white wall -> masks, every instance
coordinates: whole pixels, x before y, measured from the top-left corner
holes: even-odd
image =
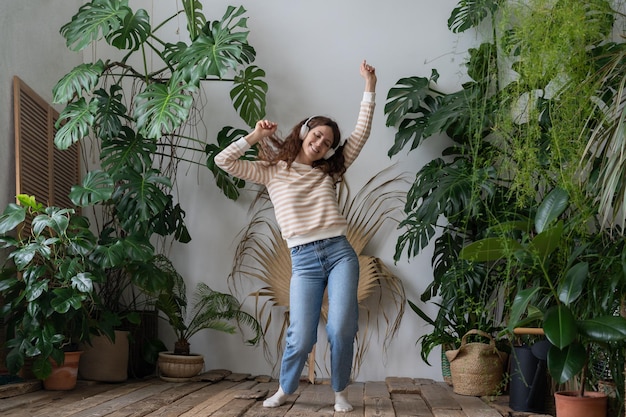
[[[221,0],[205,2],[205,13],[210,20],[221,18],[227,4],[242,4],[248,11],[251,43],[257,50],[257,65],[266,70],[269,87],[267,114],[270,119],[277,121],[285,133],[300,120],[312,114],[327,114],[336,119],[344,132],[349,133],[354,123],[363,86],[358,70],[361,60],[366,59],[378,69],[377,108],[371,137],[358,160],[348,172],[347,179],[355,191],[379,170],[398,162],[398,171],[405,170],[414,173],[441,150],[442,144],[437,140],[409,155],[404,152],[391,160],[386,156],[396,132],[385,126],[384,106],[387,93],[399,78],[412,75],[429,76],[433,67],[439,69],[441,89],[454,91],[463,80],[464,53],[469,43],[476,41],[470,36],[457,36],[447,29],[446,22],[457,0],[394,0],[383,2],[375,0],[311,1],[268,0],[260,1],[245,0],[237,3]],[[190,244],[174,250],[173,259],[178,269],[188,280],[188,289],[200,280],[219,290],[228,290],[227,279],[240,232],[249,220],[248,213],[249,197],[234,203],[222,197],[208,171],[191,169],[185,178],[179,178],[181,203],[187,212],[187,224],[194,238]],[[382,380],[389,375],[442,379],[438,351],[432,353],[430,367],[422,362],[415,342],[420,335],[429,330],[408,307],[401,328],[386,354],[382,352],[382,342],[375,332],[358,380]],[[208,368],[226,368],[236,372],[271,373],[271,367],[264,359],[261,348],[244,347],[239,336],[206,331],[192,339],[192,350],[205,354]],[[398,232],[391,229],[368,247],[368,254],[378,256],[402,279],[408,297],[414,302],[432,279],[430,264],[432,249],[409,261],[405,257],[394,266],[393,255]],[[212,138],[223,125],[245,126],[235,119],[228,99],[228,87],[212,84],[205,114]],[[318,359],[323,359],[323,348],[318,348]],[[271,344],[278,334],[270,334]],[[259,283],[251,283],[251,287],[257,288]]]
[[[7,203],[15,200],[15,181],[13,113],[13,77],[17,75],[50,104],[52,97],[52,88],[61,77],[72,68],[82,62],[82,55],[68,51],[59,32],[60,27],[69,20],[74,12],[82,2],[78,0],[53,1],[49,0],[3,0],[0,4],[0,175],[0,207],[4,208]]]
[[[363,86],[357,67],[364,58],[378,69],[377,107],[371,138],[357,161],[348,172],[347,181],[355,191],[368,179],[385,167],[397,163],[396,171],[409,171],[411,176],[426,162],[438,155],[444,144],[435,138],[417,152],[400,154],[391,160],[385,155],[393,142],[395,130],[385,127],[384,105],[387,93],[399,78],[412,75],[429,76],[433,67],[440,71],[440,89],[454,91],[464,79],[462,66],[468,45],[475,42],[473,35],[453,35],[445,25],[456,0],[392,0],[385,2],[375,0],[309,1],[270,0],[260,1],[203,0],[204,13],[211,20],[220,19],[228,4],[242,5],[248,10],[250,41],[257,51],[257,65],[266,70],[269,87],[267,114],[286,132],[298,121],[312,114],[327,114],[336,119],[345,134],[349,132],[354,123]],[[14,188],[12,137],[11,78],[16,73],[49,101],[53,84],[77,63],[77,56],[65,49],[58,30],[72,15],[81,1],[12,0],[0,2],[0,21],[3,35],[0,39],[0,115],[2,119],[0,132],[1,206],[13,198]],[[201,280],[218,290],[229,291],[227,280],[240,232],[248,222],[249,193],[237,202],[229,201],[218,191],[211,174],[205,169],[182,167],[178,185],[180,201],[187,214],[186,221],[194,239],[187,245],[173,247],[172,259],[191,289]],[[416,339],[429,329],[407,308],[400,331],[385,354],[381,349],[382,341],[375,331],[358,380],[382,380],[389,375],[442,379],[437,351],[431,355],[432,368],[420,360]],[[192,339],[192,350],[205,354],[208,368],[222,368],[255,374],[270,374],[272,365],[265,361],[261,347],[244,347],[240,337],[211,331],[199,334]],[[398,231],[390,230],[378,236],[366,252],[380,258],[403,280],[408,299],[416,301],[431,280],[430,250],[410,260],[405,257],[394,266],[393,255]],[[210,83],[204,118],[211,139],[224,124],[243,127],[231,107],[227,85]],[[132,9],[145,8],[159,23],[161,17],[171,15],[180,4],[174,1],[130,0]],[[184,36],[185,28],[176,19],[171,24],[171,39],[161,32],[168,42]],[[89,60],[107,50],[103,47],[85,50],[84,60]],[[171,341],[167,327],[161,327],[161,334]],[[323,360],[323,344],[321,339],[318,359]],[[249,282],[250,289],[259,283]]]

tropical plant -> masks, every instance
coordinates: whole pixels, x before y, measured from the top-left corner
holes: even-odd
[[[172,292],[160,294],[156,306],[165,316],[176,336],[173,353],[183,355],[190,355],[190,344],[189,339],[198,332],[210,329],[234,334],[237,328],[233,323],[239,326],[244,325],[250,328],[255,335],[245,342],[251,345],[256,345],[262,337],[262,329],[257,320],[250,314],[242,310],[242,306],[233,295],[216,291],[203,283],[198,284],[193,294],[191,309],[188,314],[188,306],[186,288],[183,278],[174,270],[170,263],[165,262],[162,269],[169,270],[175,284]]]
[[[507,329],[512,335],[516,327],[523,327],[531,323],[538,323],[543,328],[546,339],[552,344],[547,357],[547,363],[550,374],[557,383],[565,383],[581,373],[581,381],[579,395],[583,397],[586,386],[588,365],[592,344],[599,343],[605,347],[609,344],[626,340],[626,319],[618,315],[626,265],[623,256],[625,244],[617,245],[610,241],[602,241],[603,236],[579,230],[577,221],[563,214],[569,206],[568,193],[557,187],[547,196],[538,209],[531,229],[511,229],[508,238],[500,235],[475,242],[465,247],[459,255],[465,259],[480,262],[495,262],[505,259],[522,273],[535,277],[534,284],[519,290],[512,305]],[[590,273],[609,278],[602,286],[589,278]]]
[[[528,260],[510,256],[485,263],[459,258],[462,248],[481,240],[484,245],[492,239],[526,240],[525,245],[539,232],[531,228],[543,202],[555,190],[561,190],[568,195],[567,210],[561,213],[561,220],[569,226],[562,239],[548,240],[558,245],[553,254],[563,260],[579,248],[580,240],[600,246],[587,253],[590,271],[600,270],[600,264],[613,274],[610,280],[618,290],[623,286],[623,276],[602,260],[603,249],[622,244],[606,237],[622,230],[607,224],[607,206],[611,210],[620,206],[614,186],[620,184],[619,161],[602,132],[619,132],[621,89],[624,43],[611,40],[619,3],[607,1],[535,0],[521,2],[494,0],[481,2],[460,1],[448,20],[448,27],[456,33],[478,28],[484,42],[468,51],[467,74],[470,80],[455,93],[444,93],[436,88],[438,73],[434,69],[430,78],[404,77],[389,92],[386,106],[387,124],[398,129],[390,157],[404,148],[417,149],[426,138],[437,137],[443,133],[454,142],[441,157],[419,169],[405,207],[406,219],[400,224],[407,227],[396,245],[396,261],[405,250],[408,256],[414,256],[425,247],[440,228],[442,235],[435,242],[434,283],[422,297],[426,301],[445,290],[445,284],[458,285],[458,293],[463,294],[467,284],[475,280],[488,288],[493,279],[503,284],[494,292],[484,292],[478,300],[489,301],[496,293],[504,311],[503,324],[507,324],[514,296],[538,280],[523,268]],[[442,342],[450,338],[444,327],[464,316],[442,306],[444,317],[438,321],[431,320]],[[606,315],[612,313],[613,303],[602,304],[602,311],[577,297],[576,308]],[[597,219],[599,195],[604,195],[603,220]],[[438,340],[425,336],[421,347],[427,349]],[[615,298],[609,287],[601,286],[607,292],[601,299]],[[464,279],[455,281],[458,272]]]
[[[107,261],[107,279],[97,287],[108,309],[128,312],[152,308],[160,293],[169,290],[172,284],[153,261],[156,253],[165,253],[169,239],[187,244],[191,238],[184,221],[185,213],[173,196],[178,164],[182,162],[206,165],[214,175],[218,186],[229,198],[236,199],[244,183],[220,170],[213,164],[213,156],[245,131],[226,126],[220,131],[216,143],[206,142],[207,135],[198,131],[198,125],[209,124],[199,114],[206,97],[202,87],[211,82],[225,82],[232,85],[229,98],[244,122],[251,126],[264,115],[267,84],[263,81],[264,71],[253,64],[257,52],[248,42],[246,9],[228,6],[221,19],[212,21],[203,14],[202,3],[196,0],[182,0],[182,9],[158,23],[153,22],[145,9],[130,9],[128,0],[92,0],[81,6],[71,20],[59,30],[70,50],[79,51],[91,46],[96,52],[106,48],[111,59],[95,59],[75,67],[60,80],[53,89],[54,103],[66,105],[59,117],[54,142],[61,150],[76,142],[93,147],[99,158],[99,166],[89,171],[72,191],[72,200],[86,211],[89,207],[101,244],[108,249],[99,254]],[[163,40],[173,37],[168,31],[173,21],[178,21],[187,31],[189,42],[170,43]]]
[[[407,182],[403,175],[388,177],[388,170],[383,170],[371,179],[352,198],[347,182],[341,182],[338,188],[338,200],[343,214],[348,220],[347,238],[359,257],[360,276],[357,296],[360,308],[367,309],[368,324],[357,335],[354,373],[358,375],[371,335],[369,321],[371,317],[382,317],[385,321],[385,347],[398,329],[404,312],[405,294],[402,283],[378,257],[363,254],[364,249],[373,237],[389,222],[395,222],[405,193],[400,187]],[[257,308],[255,315],[266,333],[274,321],[274,312],[284,313],[280,319],[282,335],[288,326],[289,289],[291,274],[291,262],[289,250],[273,218],[267,213],[272,209],[267,193],[261,193],[251,207],[254,212],[251,222],[242,232],[242,237],[236,252],[230,279],[236,292],[238,282],[245,279],[262,281],[263,286],[249,295],[254,298]],[[371,311],[367,301],[378,293],[378,315]],[[394,317],[384,308],[386,298],[390,299],[395,309]],[[266,357],[276,367],[276,363],[269,347],[265,346]],[[282,345],[280,336],[276,344],[276,357],[281,357]],[[322,308],[322,320],[327,319],[328,305],[325,299]],[[310,369],[314,369],[315,363],[309,362]],[[375,326],[380,327],[378,318]]]
[[[419,338],[422,358],[428,363],[429,353],[438,345],[457,347],[466,331],[476,328],[494,334],[506,325],[502,298],[508,295],[511,283],[501,264],[488,269],[459,258],[459,253],[466,244],[481,239],[494,217],[502,219],[515,218],[514,204],[508,190],[509,182],[500,175],[497,149],[491,141],[501,100],[497,70],[497,46],[487,41],[476,48],[470,48],[467,66],[469,79],[458,92],[444,93],[436,86],[440,74],[435,69],[429,78],[415,76],[402,78],[388,93],[385,109],[387,125],[397,127],[395,142],[388,153],[391,158],[407,146],[411,151],[417,148],[427,139],[453,141],[443,152],[443,157],[432,160],[417,172],[404,206],[405,218],[399,225],[404,231],[398,239],[394,258],[397,262],[405,251],[409,257],[415,256],[434,239],[433,280],[421,295],[420,302],[428,302],[436,299],[439,310],[435,318],[430,318],[415,302],[411,303],[412,310],[435,329]],[[468,5],[454,9],[448,25],[456,30],[467,25],[460,20],[489,17],[489,8],[471,11]]]
[[[44,379],[52,372],[51,358],[58,363],[64,363],[64,350],[90,339],[91,335],[105,332],[109,337],[113,337],[113,326],[120,322],[113,314],[101,314],[97,318],[94,311],[100,308],[99,300],[94,293],[94,286],[105,279],[104,270],[98,262],[96,254],[99,249],[96,236],[90,230],[88,220],[69,209],[42,206],[32,196],[18,195],[20,205],[9,203],[0,219],[0,242],[4,248],[9,250],[7,260],[0,271],[0,295],[5,299],[0,309],[0,314],[7,326],[7,365],[10,372],[15,375],[23,367],[26,358],[34,358],[33,372],[37,378]]]

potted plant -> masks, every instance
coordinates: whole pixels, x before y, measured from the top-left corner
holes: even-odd
[[[131,373],[140,377],[152,372],[155,367],[144,360],[140,351],[152,351],[155,360],[158,346],[157,315],[154,304],[160,293],[172,289],[167,275],[160,275],[157,263],[172,240],[186,244],[191,238],[184,221],[185,212],[176,201],[172,192],[176,179],[177,166],[181,162],[206,165],[215,176],[217,184],[229,198],[236,199],[244,183],[227,175],[212,164],[212,157],[244,131],[228,127],[222,129],[215,144],[207,142],[197,123],[208,124],[207,119],[196,116],[198,96],[203,97],[202,88],[209,82],[224,82],[232,85],[229,99],[243,120],[251,127],[264,116],[267,85],[263,80],[265,72],[252,64],[257,54],[248,41],[246,9],[228,6],[221,18],[209,21],[203,12],[201,3],[194,0],[182,0],[182,9],[156,23],[146,9],[131,9],[128,1],[94,0],[85,3],[60,31],[69,49],[79,51],[98,43],[109,44],[107,59],[100,57],[74,68],[61,79],[53,89],[53,102],[66,106],[60,115],[55,138],[56,147],[63,149],[76,142],[94,147],[99,156],[98,168],[90,170],[73,192],[74,202],[83,208],[88,207],[100,243],[107,248],[98,253],[106,268],[106,278],[95,287],[105,307],[123,317],[123,328],[131,332]],[[180,26],[187,29],[190,41],[184,42],[168,32],[168,21],[184,19]],[[150,66],[146,65],[145,54],[153,54]]]
[[[579,391],[563,391],[555,393],[557,416],[562,402],[574,400],[581,416],[606,415],[607,399],[605,394],[586,392],[591,379],[588,374],[590,353],[594,344],[602,346],[626,340],[626,319],[618,315],[620,298],[619,293],[622,285],[625,265],[622,256],[623,244],[602,240],[602,236],[579,228],[578,219],[570,217],[572,213],[567,211],[570,207],[568,193],[557,187],[550,192],[538,207],[532,230],[510,228],[510,236],[494,236],[468,245],[461,253],[462,258],[478,262],[490,262],[506,259],[513,269],[522,271],[537,278],[528,287],[519,290],[511,307],[508,330],[512,335],[516,328],[526,326],[530,323],[539,323],[551,346],[547,353],[547,365],[550,375],[559,384],[571,381],[579,375]],[[592,411],[581,404],[582,398],[589,398],[592,403],[600,402],[598,411]],[[606,284],[601,287],[590,279],[590,274],[600,275]]]
[[[182,278],[169,263],[169,270],[174,279],[175,284],[172,292],[160,294],[156,306],[164,315],[175,334],[176,338],[173,351],[159,353],[158,365],[162,378],[171,381],[183,381],[198,374],[204,366],[204,359],[203,355],[190,352],[190,338],[201,331],[211,329],[234,334],[238,326],[245,325],[253,331],[254,336],[245,342],[251,345],[257,344],[262,335],[262,330],[258,321],[251,315],[241,309],[241,305],[233,295],[212,290],[209,286],[203,283],[198,284],[192,296],[192,302],[189,312],[185,284]]]
[[[74,210],[54,207],[45,207],[30,196],[21,195],[17,197],[19,204],[9,204],[0,218],[0,242],[10,250],[7,261],[0,271],[0,291],[5,301],[0,312],[7,325],[7,367],[13,375],[23,367],[27,358],[34,358],[32,370],[37,378],[45,380],[53,373],[53,363],[64,364],[65,350],[76,350],[77,343],[90,340],[91,335],[111,328],[109,320],[114,321],[114,316],[104,315],[100,318],[103,322],[96,322],[92,313],[99,305],[93,291],[95,283],[104,280],[103,270],[93,257],[98,248],[96,236],[90,231],[87,219],[76,214]],[[71,382],[66,389],[74,388]]]
[[[623,62],[625,43],[612,41],[615,18],[618,14],[607,1],[534,0],[527,4],[495,1],[459,3],[448,20],[448,26],[454,33],[476,28],[485,42],[469,50],[467,67],[469,79],[458,92],[446,93],[436,87],[438,74],[434,69],[431,78],[415,77],[402,78],[389,92],[387,106],[388,124],[398,128],[391,155],[406,147],[417,148],[424,139],[444,133],[455,142],[441,158],[422,168],[418,173],[406,207],[406,233],[398,240],[396,258],[405,250],[412,257],[430,241],[439,220],[444,237],[448,230],[461,230],[435,248],[435,255],[452,254],[449,261],[440,264],[444,270],[468,259],[457,260],[460,248],[487,238],[509,238],[523,246],[540,233],[530,228],[539,204],[554,189],[568,190],[569,202],[567,211],[568,229],[553,257],[567,259],[566,251],[581,248],[574,238],[582,239],[589,244],[586,261],[590,271],[599,270],[610,243],[604,246],[598,243],[620,234],[620,229],[607,221],[606,208],[618,210],[619,188],[622,169],[615,150],[620,148],[624,81]],[[510,257],[473,264],[499,274],[504,284],[498,296],[507,323],[515,295],[536,283],[543,275],[530,275],[527,270],[513,267],[527,264]],[[590,273],[587,288],[603,300],[615,294]],[[614,274],[610,279],[617,293],[623,289],[623,279]],[[598,221],[598,199],[604,203],[603,221]],[[479,224],[478,234],[470,234],[476,230],[464,226]],[[622,371],[615,375],[623,387]],[[435,268],[435,289],[439,283]],[[545,234],[536,243],[548,240]],[[612,343],[601,348],[613,349]],[[570,22],[584,22],[573,27]],[[509,247],[509,255],[517,252]]]
[[[409,306],[433,329],[419,338],[422,359],[428,364],[428,356],[435,347],[441,346],[444,378],[449,378],[444,350],[457,349],[465,333],[472,329],[479,329],[494,335],[506,325],[502,297],[507,297],[515,283],[500,264],[487,267],[471,264],[458,256],[463,247],[483,237],[495,220],[513,219],[518,215],[510,210],[515,204],[513,197],[509,192],[509,182],[499,174],[497,149],[489,139],[494,130],[501,101],[497,71],[497,45],[487,42],[468,51],[467,73],[470,78],[459,92],[445,93],[436,85],[440,74],[433,69],[430,77],[407,77],[400,79],[388,94],[385,109],[387,125],[397,127],[395,142],[388,152],[390,157],[397,154],[403,149],[416,149],[426,141],[444,140],[449,144],[442,153],[442,157],[433,159],[418,170],[405,204],[405,219],[398,225],[404,230],[397,243],[394,258],[397,262],[405,252],[412,258],[434,241],[434,252],[432,257],[433,279],[419,299],[424,303],[435,301],[439,310],[434,320],[413,301]],[[459,20],[466,19],[466,27],[481,15],[481,20],[495,12],[498,4],[487,2],[484,9],[476,4],[461,6],[453,11],[449,21],[450,27],[458,27]]]

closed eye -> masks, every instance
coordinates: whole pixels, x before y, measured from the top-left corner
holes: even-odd
[[[324,140],[323,143],[326,147],[330,148],[332,145],[332,143],[328,140]],[[318,139],[321,138],[323,138],[323,135],[321,133],[317,132],[316,131],[315,135]]]

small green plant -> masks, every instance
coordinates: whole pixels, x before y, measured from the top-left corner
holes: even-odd
[[[242,306],[233,295],[213,290],[204,283],[199,283],[192,296],[192,303],[189,311],[185,284],[181,276],[172,268],[170,263],[162,264],[162,270],[168,270],[174,281],[174,286],[171,292],[161,294],[156,303],[156,308],[164,314],[176,336],[173,354],[190,355],[190,344],[189,339],[198,332],[211,329],[228,333],[236,333],[237,326],[245,325],[253,331],[254,336],[245,342],[252,345],[257,344],[262,336],[261,326],[253,316],[242,310]]]

